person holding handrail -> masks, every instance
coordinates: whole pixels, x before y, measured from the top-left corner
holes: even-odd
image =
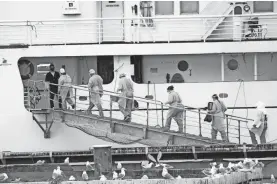
[[[260,143],[262,144],[266,143],[266,133],[268,128],[267,121],[267,112],[265,108],[265,104],[264,103],[259,101],[256,105],[257,109],[257,115],[251,128],[249,131],[252,142],[252,144],[258,144],[256,137],[257,135],[260,139]]]
[[[167,105],[168,104],[170,106],[167,114],[166,123],[165,128],[164,126],[163,131],[169,131],[170,129],[172,117],[177,123],[179,128],[179,131],[177,132],[183,133],[183,115],[184,107],[182,103],[182,100],[180,96],[177,92],[174,91],[174,87],[173,86],[169,86],[167,89],[168,95],[168,101],[163,104]]]
[[[52,62],[49,67],[50,71],[46,74],[45,81],[45,87],[48,91],[49,89],[50,103],[50,107],[51,109],[54,108],[54,100],[55,96],[57,97],[59,104],[59,108],[62,109],[62,101],[58,94],[58,81],[60,77],[60,76],[59,72],[56,72],[55,69],[54,65]]]
[[[212,127],[211,132],[212,140],[216,140],[217,134],[219,131],[221,135],[223,141],[227,142],[227,138],[226,134],[224,121],[225,117],[225,111],[226,113],[227,109],[223,101],[219,100],[218,96],[215,93],[212,97],[213,100],[212,109],[208,109],[209,114],[213,115],[212,116]]]
[[[133,106],[133,99],[134,95],[133,82],[128,78],[126,78],[126,74],[122,73],[119,77],[119,81],[118,85],[117,92],[121,92],[118,102],[119,108],[122,113],[124,116],[124,121],[129,122],[131,121],[131,113]]]
[[[90,69],[89,72],[90,77],[89,80],[88,84],[89,96],[89,106],[87,110],[87,114],[91,115],[92,114],[91,112],[92,108],[96,105],[98,109],[100,118],[101,117],[104,117],[101,101],[101,97],[103,96],[103,81],[102,77],[96,74],[94,69]]]
[[[61,68],[60,71],[61,77],[60,75],[59,81],[58,92],[62,100],[62,104],[63,110],[66,110],[67,108],[67,103],[69,103],[72,107],[72,109],[75,109],[75,105],[72,99],[73,95],[73,91],[71,86],[72,84],[72,80],[70,76],[66,73],[64,68]]]

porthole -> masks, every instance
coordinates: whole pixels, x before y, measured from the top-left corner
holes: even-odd
[[[189,67],[189,65],[186,61],[182,60],[180,61],[179,61],[178,65],[178,69],[181,71],[186,71]]]

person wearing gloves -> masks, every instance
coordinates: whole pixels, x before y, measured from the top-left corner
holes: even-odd
[[[72,81],[71,77],[67,74],[66,73],[64,68],[61,68],[60,71],[60,77],[58,81],[59,85],[58,88],[58,93],[59,93],[62,100],[62,107],[65,111],[67,108],[67,103],[69,103],[72,107],[74,110],[75,106],[75,105],[72,99],[73,95],[73,91],[71,85],[72,85]]]
[[[168,95],[168,101],[163,104],[168,105],[170,106],[168,111],[166,120],[166,124],[163,130],[164,131],[169,131],[170,129],[172,117],[177,123],[179,128],[179,133],[183,133],[183,115],[184,107],[182,103],[182,100],[180,96],[177,92],[174,91],[174,87],[173,86],[169,86],[167,89]]]
[[[95,70],[91,69],[90,68],[89,73],[90,76],[88,84],[89,94],[89,106],[87,110],[87,114],[92,114],[91,111],[94,106],[97,106],[99,113],[99,114],[100,117],[104,117],[101,101],[101,97],[103,96],[103,81],[102,77],[96,74],[95,75]]]
[[[267,112],[265,108],[265,104],[264,103],[259,101],[256,105],[257,114],[253,124],[252,123],[252,127],[249,130],[250,135],[252,142],[252,144],[258,144],[256,137],[257,135],[260,139],[260,143],[262,144],[266,143],[266,133],[268,128],[267,119]]]
[[[209,114],[213,115],[212,116],[212,127],[211,132],[212,140],[216,140],[217,134],[219,131],[221,135],[223,141],[227,142],[227,137],[225,129],[224,121],[225,117],[225,111],[226,113],[227,109],[223,101],[219,100],[218,96],[215,93],[212,97],[213,101],[212,108],[211,110],[208,110]]]

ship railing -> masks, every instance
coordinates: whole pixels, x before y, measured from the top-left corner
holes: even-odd
[[[30,20],[24,21],[20,20],[8,21],[0,20],[0,45],[29,45],[82,44],[99,44],[107,42],[111,43],[126,42],[140,43],[141,42],[166,42],[170,43],[175,42],[183,42],[194,41],[198,42],[215,41],[227,41],[268,40],[277,38],[277,13],[264,13],[262,14],[226,15],[207,15],[179,16],[145,17],[139,16],[135,17],[113,18],[74,19],[37,20]],[[149,23],[146,27],[145,21]]]
[[[178,108],[165,105],[162,101],[155,99],[150,95],[143,97],[135,96],[132,98],[124,97],[114,91],[103,90],[103,93],[98,93],[103,95],[101,99],[104,115],[106,117],[118,119],[123,119],[123,116],[120,111],[117,102],[119,98],[134,100],[140,105],[136,108],[133,108],[131,113],[133,122],[145,125],[147,128],[151,127],[164,128],[166,123],[166,115],[170,107],[171,108]],[[204,119],[208,112],[203,108],[194,108],[189,106],[179,109],[183,111],[183,118],[181,119],[183,126],[184,134],[196,135],[202,137],[206,137],[211,138],[211,122],[205,122]],[[248,123],[254,120],[245,118],[233,115],[226,114],[223,116],[212,115],[215,117],[223,118],[226,126],[227,139],[231,142],[241,143],[244,142],[249,142],[249,132]],[[35,81],[29,80],[28,85],[29,93],[25,93],[30,95],[29,99],[34,101],[29,102],[31,104],[29,110],[44,109],[50,109],[49,104],[49,95],[51,92],[46,89],[44,81]],[[79,111],[86,111],[89,105],[89,91],[87,87],[76,86],[72,85],[71,88],[73,92],[71,98],[75,104],[75,108],[73,109],[68,106],[75,114]],[[178,130],[179,127],[172,121],[171,126],[171,130]],[[92,110],[92,114],[98,114],[97,108]],[[59,103],[57,99],[54,99],[55,104]],[[60,86],[56,84],[50,84],[55,85],[68,88],[68,86]]]

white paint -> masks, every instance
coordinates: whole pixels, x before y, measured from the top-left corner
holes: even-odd
[[[277,52],[277,41],[263,41],[259,42],[253,41],[249,41],[247,42],[225,42],[224,44],[215,42],[197,43],[174,43],[166,44],[168,43],[158,44],[120,44],[120,46],[116,44],[108,44],[100,45],[96,44],[92,45],[70,45],[48,46],[31,46],[27,49],[4,49],[0,50],[1,55],[8,54],[11,52],[21,57],[40,57],[63,56],[93,56],[100,55],[98,56],[113,55],[117,56],[120,55],[154,55],[195,54],[211,54],[234,53],[260,53]]]
[[[254,57],[254,80],[257,80],[258,78],[258,73],[257,70],[258,72],[257,65],[257,55],[255,52]]]
[[[225,55],[221,54],[221,81],[224,81],[224,74],[225,76],[224,72],[225,68],[224,56]]]

